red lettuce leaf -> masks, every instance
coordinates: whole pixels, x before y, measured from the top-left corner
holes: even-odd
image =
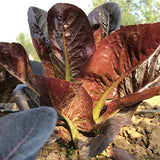
[[[60,125],[56,126],[54,131],[57,135],[61,137],[66,145],[68,145],[71,140],[71,135],[68,129],[67,129],[63,126],[58,126]]]
[[[49,106],[53,107],[50,97],[48,85],[47,85],[45,77],[37,75],[35,76],[38,93],[40,94],[40,105],[43,106]]]
[[[129,106],[144,100],[160,94],[160,81],[159,83],[160,77],[160,67],[159,63],[160,53],[160,46],[159,46],[154,53],[135,70],[131,73],[119,84],[118,88],[119,98],[108,103],[107,105],[107,109],[106,112],[95,122],[99,123],[108,117],[113,113],[116,111],[117,111],[126,106]]]
[[[86,15],[85,14],[81,9],[73,5],[69,4],[60,3],[55,5],[49,10],[48,15],[48,31],[50,43],[52,51],[55,55],[59,61],[55,60],[54,59],[55,65],[55,71],[58,78],[64,79],[68,81],[73,80],[74,77],[78,74],[79,74],[80,69],[84,63],[86,63],[93,53],[95,49],[95,47],[93,33]]]
[[[33,74],[32,73],[32,72],[28,56],[25,50],[20,44],[16,43],[7,43],[1,42],[0,45],[0,65],[4,67],[9,73],[15,77],[20,81],[28,86],[32,88],[35,87],[35,79]]]
[[[118,90],[120,97],[137,92],[141,92],[145,90],[150,88],[154,88],[160,85],[159,81],[160,77],[160,61],[159,63],[160,55],[160,45],[151,56],[145,61],[135,70],[131,73],[119,84],[118,89]]]
[[[50,95],[51,100],[54,107],[62,117],[64,117],[69,124],[71,120],[71,123],[79,130],[89,132],[92,128],[93,130],[94,124],[92,112],[93,111],[92,109],[93,103],[92,105],[92,100],[85,90],[82,86],[82,84],[78,84],[70,82],[68,82],[64,80],[50,78],[46,78],[46,80],[48,87]]]
[[[94,119],[98,118],[102,106],[103,106],[104,102],[111,92],[118,86],[120,82],[132,72],[147,59],[151,56],[160,43],[160,30],[159,32],[160,23],[153,24],[143,24],[131,26],[121,27],[121,29],[113,33],[104,39],[100,44],[93,55],[88,64],[85,65],[80,74],[77,80],[83,82],[83,86],[87,91],[92,98],[98,102],[95,103],[94,112],[93,114],[95,115]],[[118,92],[113,92],[111,98],[119,97]]]

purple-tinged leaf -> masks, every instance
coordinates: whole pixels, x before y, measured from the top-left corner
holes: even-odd
[[[120,29],[121,17],[121,13],[119,5],[113,2],[108,2],[110,3],[104,3],[101,5],[97,7],[92,11],[89,13],[88,18],[93,29],[96,30],[100,27],[102,27],[102,32],[103,38],[112,32],[116,30]]]
[[[108,147],[109,144],[117,137],[119,133],[121,128],[126,125],[130,123],[131,123],[131,119],[132,115],[136,108],[134,107],[129,111],[125,112],[121,112],[117,113],[117,114],[106,121],[102,124],[101,125],[98,130],[97,135],[94,137],[81,137],[81,140],[80,138],[78,146],[80,150],[80,153],[83,157],[88,158],[94,157],[99,154]]]
[[[71,122],[76,128],[77,129],[88,132],[94,127],[94,122],[92,116],[93,118],[92,111],[92,101],[90,97],[82,86],[82,84],[72,83],[73,82],[68,82],[64,80],[49,78],[46,79],[48,87],[48,88],[53,106],[54,106],[60,115],[65,118],[68,123],[70,123],[71,120]]]
[[[78,73],[79,75],[80,68],[86,63],[93,53],[95,49],[94,39],[92,31],[92,28],[91,28],[87,17],[83,11],[79,8],[75,6],[70,4],[58,3],[51,8],[48,13],[48,31],[50,43],[52,51],[55,55],[57,58],[55,66],[56,66],[56,73],[58,78],[64,79],[68,81],[73,80],[74,76],[75,78]]]
[[[56,124],[57,119],[57,115],[56,111],[52,108],[46,107],[41,107],[39,108],[32,109],[24,111],[23,111],[5,116],[1,118],[0,119],[0,150],[0,159],[7,160],[11,159],[14,160],[23,160],[36,159],[37,156],[39,151],[43,146],[49,138],[53,131]]]
[[[13,95],[14,101],[17,105],[17,106],[20,110],[24,110],[32,108],[40,107],[40,100],[38,96],[30,89],[25,85],[23,84],[19,84],[13,91]]]
[[[33,74],[36,75],[44,76],[44,70],[43,66],[41,62],[35,61],[30,60],[30,62]]]
[[[123,27],[119,30],[111,34],[103,40],[97,48],[94,54],[90,60],[88,64],[87,64],[82,68],[80,76],[77,79],[85,84],[83,86],[92,98],[98,97],[94,107],[93,115],[95,120],[98,118],[102,107],[106,98],[110,95],[111,91],[117,87],[125,77],[126,77],[154,53],[155,49],[159,46],[160,42],[160,33],[159,29],[160,27],[160,23],[153,24],[143,24]],[[113,94],[117,96],[118,93]]]
[[[48,77],[54,77],[54,69],[52,65],[52,63],[50,59],[51,53],[52,55],[49,43],[48,33],[47,26],[47,12],[41,9],[34,7],[30,7],[28,11],[28,21],[30,29],[30,31],[33,43],[38,55],[40,58],[44,67],[45,75]]]
[[[19,80],[23,83],[32,88],[35,86],[35,80],[33,75],[32,72],[28,56],[24,48],[20,44],[16,43],[7,43],[1,42],[0,45],[0,65],[4,67],[8,72]]]
[[[118,148],[110,148],[109,151],[110,156],[112,159],[113,160],[139,160],[136,158],[132,155],[123,150],[124,149]]]

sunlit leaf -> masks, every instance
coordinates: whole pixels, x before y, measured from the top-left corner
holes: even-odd
[[[79,72],[81,67],[86,63],[93,53],[95,48],[94,41],[94,39],[90,25],[86,15],[85,14],[81,9],[75,6],[70,4],[58,3],[51,8],[48,13],[48,31],[52,52],[54,53],[57,58],[55,65],[55,71],[58,78],[64,79],[68,81],[72,80]],[[54,61],[55,63],[55,59],[53,56]]]
[[[123,27],[119,30],[111,34],[103,40],[97,49],[87,65],[81,70],[81,75],[77,79],[83,82],[83,86],[87,91],[91,97],[97,101],[94,108],[94,119],[98,118],[100,111],[106,99],[110,94],[118,85],[125,78],[154,53],[155,49],[159,46],[160,42],[160,30],[159,32],[160,23],[153,24],[144,24],[131,26]],[[116,89],[112,97],[116,97],[117,99],[118,94]]]
[[[160,45],[151,56],[145,61],[135,70],[126,77],[125,78],[119,85],[117,89],[120,96],[118,99],[112,101],[107,104],[107,108],[106,112],[95,122],[99,123],[103,121],[113,113],[126,106],[129,106],[144,100],[160,94],[160,81],[159,83],[160,77],[160,66],[159,62],[160,54]]]
[[[46,79],[50,95],[51,99],[53,105],[62,117],[64,117],[69,124],[71,120],[71,122],[76,128],[77,129],[83,131],[90,131],[94,126],[94,122],[92,116],[93,118],[92,111],[92,101],[90,97],[84,89],[81,84],[74,83],[65,81],[66,80],[54,79],[48,78]]]
[[[45,107],[42,107],[33,109],[23,111],[5,116],[1,118],[0,119],[0,150],[0,159],[3,160],[10,160],[8,159],[17,160],[27,160],[36,159],[37,156],[39,151],[43,146],[49,138],[53,131],[56,124],[57,119],[57,115],[55,110],[53,108]]]

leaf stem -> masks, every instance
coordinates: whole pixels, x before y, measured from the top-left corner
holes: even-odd
[[[67,81],[71,81],[70,72],[69,62],[68,57],[68,53],[66,45],[65,36],[63,31],[63,35],[62,33],[63,37],[63,44],[64,48],[65,60],[65,80]]]

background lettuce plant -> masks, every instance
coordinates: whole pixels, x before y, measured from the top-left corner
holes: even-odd
[[[40,57],[44,70],[44,75],[37,75],[33,74],[27,53],[21,45],[16,43],[0,43],[0,65],[2,72],[7,72],[25,85],[20,85],[14,90],[13,95],[14,100],[19,108],[23,110],[30,108],[45,106],[53,107],[58,113],[58,120],[54,131],[67,143],[72,142],[76,149],[79,149],[80,155],[86,158],[94,157],[106,149],[119,133],[120,129],[126,124],[131,123],[131,119],[139,103],[148,98],[158,95],[160,91],[159,78],[159,56],[160,50],[159,46],[160,42],[160,23],[134,25],[124,27],[120,25],[120,11],[118,5],[114,3],[107,3],[100,6],[93,10],[87,17],[81,9],[71,4],[59,3],[51,8],[48,12],[35,7],[30,7],[28,11],[28,20],[33,43],[39,57]],[[120,149],[110,148],[108,154],[114,159],[118,156],[125,156],[125,152]],[[1,83],[9,79],[7,77],[2,77]],[[127,154],[129,156],[134,159],[132,156]]]

